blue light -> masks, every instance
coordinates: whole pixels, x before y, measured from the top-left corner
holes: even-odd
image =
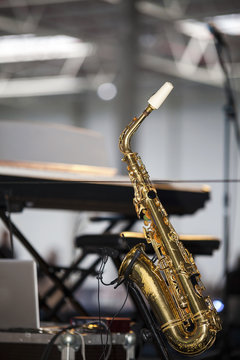
[[[217,312],[221,312],[224,308],[224,305],[222,301],[218,299],[214,300],[213,299],[213,304],[217,311]]]

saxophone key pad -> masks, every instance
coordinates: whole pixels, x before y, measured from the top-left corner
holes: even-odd
[[[177,241],[178,240],[178,236],[176,232],[172,230],[168,233],[168,238],[172,241]]]

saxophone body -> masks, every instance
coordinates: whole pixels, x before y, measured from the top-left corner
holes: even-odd
[[[144,220],[143,232],[147,242],[153,246],[157,260],[156,264],[151,261],[144,251],[145,247],[143,243],[137,245],[125,256],[119,270],[119,277],[122,279],[137,249],[140,251],[140,255],[135,262],[129,276],[132,281],[136,284],[147,301],[157,320],[159,327],[166,337],[170,345],[176,350],[182,353],[192,355],[201,353],[207,349],[214,343],[217,333],[221,328],[220,319],[209,297],[204,297],[202,293],[205,289],[200,279],[200,274],[192,256],[180,241],[178,235],[170,222],[167,214],[157,195],[157,191],[151,183],[148,173],[139,155],[131,150],[130,144],[131,138],[145,118],[163,102],[173,87],[170,83],[166,83],[159,91],[148,100],[149,104],[139,118],[134,118],[121,134],[119,140],[119,147],[124,156],[122,160],[127,163],[127,168],[134,190],[134,197],[133,201],[138,217]]]

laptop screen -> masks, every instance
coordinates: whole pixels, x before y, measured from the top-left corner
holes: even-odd
[[[0,261],[0,329],[22,328],[25,329],[36,329],[40,327],[39,313],[38,292],[36,263],[31,260],[24,260],[2,259]]]

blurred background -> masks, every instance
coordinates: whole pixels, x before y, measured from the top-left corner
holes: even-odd
[[[236,114],[239,110],[240,72],[240,3],[234,0],[162,0],[155,1],[129,0],[1,0],[0,5],[0,121],[51,124],[88,129],[103,135],[109,166],[117,169],[119,175],[127,175],[125,168],[121,163],[121,155],[118,148],[118,137],[131,118],[140,114],[147,105],[147,99],[166,81],[173,82],[174,89],[160,109],[152,114],[144,123],[134,138],[134,149],[139,152],[152,180],[165,181],[196,187],[206,184],[210,187],[210,200],[193,215],[170,217],[175,229],[182,234],[199,234],[216,236],[220,241],[220,248],[210,256],[198,256],[196,260],[204,283],[212,296],[219,297],[225,282],[226,249],[224,245],[224,169],[226,162],[225,132],[226,116],[224,108],[228,101],[225,90],[225,76],[217,53],[216,40],[208,24],[214,24],[224,40],[222,56],[230,77],[236,105]],[[70,211],[26,209],[21,213],[12,214],[12,218],[23,231],[42,256],[47,258],[54,252],[54,262],[67,266],[75,255],[74,240],[77,235],[87,232],[99,233],[106,224],[89,224],[89,217],[96,214]],[[239,238],[240,225],[239,220],[239,146],[237,142],[235,120],[229,122],[230,155],[226,157],[229,168],[229,191],[230,196],[229,211],[229,252],[226,263],[231,271],[239,266],[240,245]],[[29,258],[28,252],[16,240],[15,249],[17,258]],[[108,288],[102,296],[103,305],[110,306]],[[91,279],[86,287],[95,288],[97,279]],[[110,271],[106,271],[106,279],[111,280],[115,275]],[[118,308],[124,300],[124,294],[114,305]]]

